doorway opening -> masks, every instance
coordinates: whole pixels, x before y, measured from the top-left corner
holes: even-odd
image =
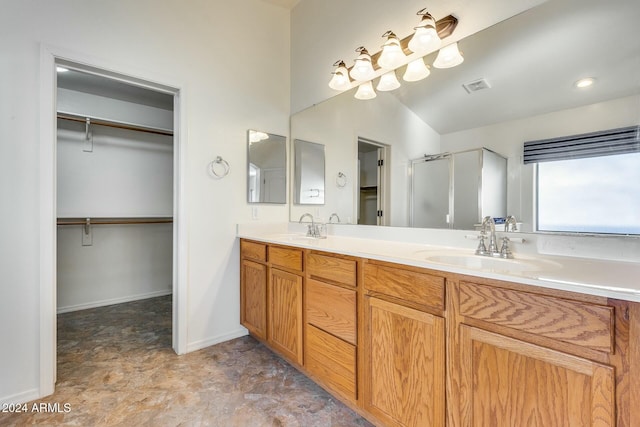
[[[389,216],[387,202],[388,196],[386,191],[388,175],[388,150],[390,146],[359,137],[358,140],[358,177],[357,218],[357,224],[370,225],[389,225]]]
[[[178,87],[153,82],[91,65],[44,47],[41,56],[41,278],[40,397],[54,393],[56,377],[57,314],[156,297],[171,302],[165,323],[170,322],[172,331],[166,341],[178,355],[186,352],[186,226],[184,219],[183,174],[184,150],[180,111],[184,100]]]

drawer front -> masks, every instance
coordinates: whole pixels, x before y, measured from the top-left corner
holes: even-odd
[[[356,287],[356,260],[344,259],[321,254],[312,253],[307,256],[307,269],[309,276],[313,278],[341,284],[353,287]]]
[[[259,261],[266,262],[267,258],[267,245],[258,243],[244,240],[241,240],[241,257],[244,258],[251,259]]]
[[[409,302],[442,310],[444,310],[445,279],[431,274],[407,270],[399,268],[366,263],[364,269],[364,285],[367,290],[376,292],[401,299]]]
[[[335,286],[321,282],[309,278],[306,283],[306,322],[315,326],[352,344],[356,345],[356,291]]]
[[[464,316],[475,319],[482,320],[503,326],[603,352],[612,353],[614,348],[614,308],[525,292],[481,285],[467,282],[460,282],[460,313]]]
[[[297,271],[302,271],[303,266],[302,257],[302,250],[300,249],[276,247],[270,245],[269,250],[269,260],[272,266],[278,266]]]
[[[305,366],[310,373],[344,397],[352,401],[356,401],[356,347],[345,342],[311,325],[306,325],[305,355]]]

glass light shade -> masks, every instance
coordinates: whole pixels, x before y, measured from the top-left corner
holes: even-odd
[[[268,139],[269,137],[267,133],[259,131],[250,130],[249,133],[249,142],[251,143],[255,143],[264,140]]]
[[[587,88],[591,86],[595,83],[595,78],[591,77],[587,77],[589,78],[584,78],[579,80],[574,83],[575,87],[582,89]]]
[[[439,48],[441,44],[441,40],[438,35],[436,29],[433,27],[429,26],[427,27],[417,27],[414,34],[408,44],[409,49],[413,52],[421,54],[425,54],[434,51]]]
[[[365,81],[373,79],[375,76],[375,72],[372,65],[371,58],[366,49],[362,49],[360,55],[356,58],[354,66],[351,70],[350,74],[353,79],[357,81]]]
[[[430,75],[430,71],[423,61],[422,57],[408,63],[404,76],[403,74],[403,80],[410,82],[417,81],[425,78]]]
[[[462,63],[464,59],[461,53],[459,52],[457,42],[446,46],[440,49],[438,54],[433,64],[434,67],[439,68],[450,68],[458,65]]]
[[[334,70],[333,76],[329,83],[329,88],[340,91],[345,90],[350,88],[350,80],[348,75],[348,71],[346,67],[342,61],[335,71]]]
[[[360,85],[355,95],[353,96],[357,99],[364,100],[372,99],[376,97],[377,95],[373,88],[371,80]]]
[[[400,87],[401,85],[396,76],[395,71],[389,71],[381,76],[377,86],[375,90],[382,91],[391,91]]]
[[[381,54],[377,62],[380,67],[384,69],[394,69],[404,64],[406,56],[402,50],[399,39],[392,32],[388,37],[387,42],[383,45]]]

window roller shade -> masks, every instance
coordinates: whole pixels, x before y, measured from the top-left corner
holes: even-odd
[[[524,153],[523,160],[524,164],[533,163],[574,159],[640,152],[640,125],[569,136],[533,141],[524,142]]]

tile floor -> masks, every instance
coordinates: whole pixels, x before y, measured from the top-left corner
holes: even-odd
[[[230,427],[293,426],[310,427],[371,426],[368,422],[346,407],[251,337],[244,337],[178,357],[171,348],[171,300],[169,296],[58,315],[58,382],[53,395],[39,401],[27,403],[27,414],[0,414],[0,426],[46,425],[105,426],[211,426]],[[49,404],[49,412],[34,412],[33,404]]]

